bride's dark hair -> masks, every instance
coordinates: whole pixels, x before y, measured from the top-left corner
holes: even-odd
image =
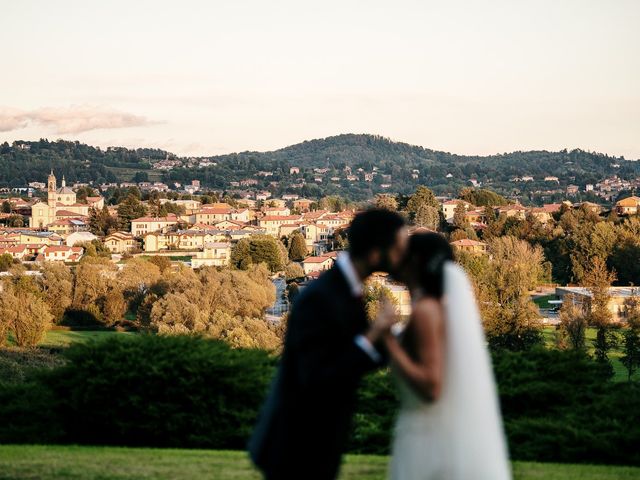
[[[444,284],[443,267],[446,261],[454,261],[454,255],[453,250],[449,243],[443,235],[433,232],[427,233],[418,233],[411,236],[409,242],[408,253],[406,257],[406,266],[412,279],[422,290],[425,295],[437,298],[441,298],[444,292]]]

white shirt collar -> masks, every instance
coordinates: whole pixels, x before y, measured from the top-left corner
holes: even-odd
[[[363,295],[364,286],[357,273],[348,253],[343,251],[336,259],[336,264],[347,280],[353,296],[358,297]]]

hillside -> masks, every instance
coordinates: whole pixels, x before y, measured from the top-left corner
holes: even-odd
[[[345,166],[355,171],[360,168],[369,173],[376,166],[379,174],[372,182],[349,183],[344,181],[320,182],[306,186],[300,193],[310,196],[343,192],[356,199],[365,198],[381,190],[381,184],[390,184],[389,191],[409,192],[419,183],[427,184],[439,193],[455,192],[473,178],[501,192],[513,193],[514,184],[509,180],[526,175],[534,176],[535,181],[525,186],[519,184],[517,190],[526,194],[528,189],[553,188],[542,180],[546,176],[559,177],[559,188],[571,184],[582,186],[615,174],[623,178],[636,178],[640,173],[640,162],[627,161],[623,158],[579,150],[553,152],[545,151],[521,151],[489,156],[463,156],[393,141],[384,136],[346,134],[308,141],[269,152],[245,152],[207,157],[218,165],[197,168],[193,159],[180,158],[166,151],[140,148],[135,150],[112,146],[105,150],[76,142],[58,141],[17,142],[0,145],[0,186],[19,186],[34,180],[43,181],[51,167],[66,176],[67,180],[104,182],[131,180],[137,171],[147,172],[149,179],[182,182],[198,179],[207,187],[222,189],[229,187],[229,182],[255,177],[259,171],[273,172],[267,181],[261,181],[258,187],[266,189],[273,180],[279,183],[278,189],[287,190],[295,180],[289,174],[289,167],[299,167],[308,184],[314,182],[313,168],[327,168],[326,178],[344,176]],[[167,158],[179,159],[183,165],[166,172],[151,169],[153,164]],[[413,170],[419,170],[418,178],[414,178]]]

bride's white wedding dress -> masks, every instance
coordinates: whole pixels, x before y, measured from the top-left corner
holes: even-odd
[[[445,373],[441,397],[435,403],[425,403],[399,374],[396,375],[401,401],[401,405],[395,428],[390,474],[392,480],[429,480],[436,479],[459,480],[507,480],[511,478],[510,468],[493,372],[472,287],[464,271],[456,263],[448,262],[444,265],[445,321]]]

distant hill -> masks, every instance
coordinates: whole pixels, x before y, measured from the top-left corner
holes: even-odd
[[[96,148],[77,142],[44,140],[0,145],[0,186],[20,186],[29,181],[43,181],[51,168],[71,182],[131,180],[137,172],[147,173],[151,180],[178,181],[183,182],[199,179],[208,187],[221,189],[229,187],[229,182],[255,177],[262,170],[273,174],[260,180],[259,187],[267,188],[271,182],[278,182],[277,193],[287,192],[295,181],[289,174],[289,167],[300,167],[308,186],[299,193],[312,196],[339,193],[358,199],[367,198],[383,189],[382,184],[389,184],[388,191],[411,192],[417,184],[426,184],[439,193],[454,193],[472,178],[502,193],[512,193],[514,177],[533,176],[535,181],[525,186],[518,184],[516,190],[525,192],[529,189],[551,187],[543,182],[545,175],[558,177],[560,186],[571,184],[583,186],[614,174],[624,178],[634,178],[640,175],[640,163],[604,154],[577,150],[553,152],[545,151],[521,151],[489,156],[463,156],[393,141],[381,136],[361,134],[345,134],[326,138],[307,141],[270,152],[244,152],[207,157],[218,165],[199,168],[169,152],[156,149]],[[379,173],[373,182],[345,182],[345,167],[350,167],[353,172],[360,168],[368,173],[376,166]],[[166,158],[183,160],[183,166],[164,172],[152,169],[153,164]],[[314,185],[314,168],[330,169],[321,183]],[[414,169],[420,172],[415,179]],[[332,176],[340,181],[329,181]]]

